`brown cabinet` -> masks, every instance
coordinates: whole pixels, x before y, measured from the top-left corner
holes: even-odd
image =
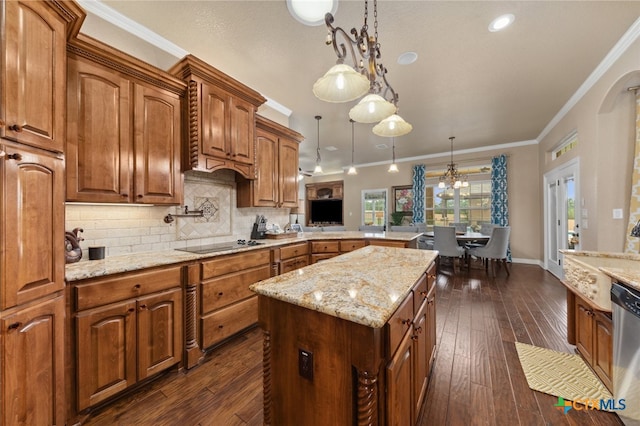
[[[60,101],[65,98],[65,61],[66,29],[65,20],[53,2],[23,1],[2,1],[2,21],[4,25],[2,29],[2,77],[0,119],[0,137],[51,151],[62,152],[64,148],[65,114],[64,103]]]
[[[114,277],[87,280],[74,283],[75,305],[77,311],[75,315],[77,402],[77,410],[83,410],[109,398],[138,382],[181,362],[183,347],[183,310],[181,278],[182,274],[180,266],[156,269]]]
[[[596,310],[591,307],[579,297],[575,297],[575,327],[574,332],[576,348],[609,390],[612,391],[613,346],[613,326],[611,314]]]
[[[146,70],[142,64],[129,64],[123,53],[118,55],[96,41],[86,42],[80,40],[69,46],[68,83],[67,201],[163,204],[180,204],[182,197],[182,183],[180,162],[182,137],[181,128],[182,97],[186,88],[184,83],[168,75]],[[148,72],[149,76],[145,80],[143,72]]]
[[[2,344],[2,360],[0,367],[2,411],[0,409],[0,425],[65,425],[64,364],[64,300],[63,295],[51,298],[45,298],[16,310],[0,312],[0,340]]]
[[[389,339],[387,351],[393,355],[386,369],[388,386],[387,413],[387,424],[395,424],[400,425],[415,424],[425,397],[435,352],[435,268],[433,264],[424,276],[414,285],[411,295],[407,297],[387,324]]]
[[[252,283],[271,277],[271,263],[270,250],[255,250],[224,256],[219,256],[201,263],[200,306],[200,347],[206,349],[251,326],[256,324],[258,312],[257,303],[257,296],[248,288]]]
[[[273,250],[278,252],[279,256],[279,273],[282,274],[295,270],[308,265],[309,263],[309,245],[306,241],[302,243],[297,243],[273,249]]]
[[[313,264],[323,260],[329,259],[336,256],[340,254],[340,240],[318,240],[310,242],[311,252],[311,256],[310,263]]]
[[[0,193],[3,235],[0,253],[0,275],[1,279],[0,308],[4,309],[15,306],[58,291],[64,288],[64,187],[64,165],[62,160],[40,152],[31,148],[8,143],[3,145],[0,139],[0,149],[6,153],[4,157],[0,157],[0,176],[3,183],[0,187]]]
[[[343,181],[332,181],[330,182],[326,182],[306,184],[306,192],[307,200],[326,199],[343,199]]]
[[[258,106],[267,101],[262,95],[228,76],[194,56],[188,55],[172,67],[169,72],[187,82],[188,86],[186,117],[186,128],[188,128],[188,144],[185,144],[183,168],[210,172],[225,168],[234,170],[247,179],[255,179],[255,116]]]
[[[298,154],[299,144],[303,139],[302,135],[263,117],[257,115],[256,122],[256,161],[255,168],[256,176],[255,180],[240,179],[238,183],[237,207],[286,207],[290,208],[298,206]]]

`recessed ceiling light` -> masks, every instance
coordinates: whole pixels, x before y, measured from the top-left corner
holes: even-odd
[[[513,22],[515,18],[513,14],[504,14],[494,19],[490,24],[488,28],[490,32],[496,32],[501,30],[509,26]]]
[[[338,148],[334,146],[327,146],[326,145],[325,150],[330,151],[336,151]]]
[[[398,56],[397,63],[402,65],[406,65],[414,63],[417,59],[418,56],[416,52],[405,52]]]
[[[376,148],[379,149],[387,149],[390,147],[386,144],[383,143],[375,145]]]
[[[296,20],[305,25],[310,26],[318,26],[325,23],[324,19],[326,12],[335,15],[338,5],[338,0],[286,0],[287,7],[290,13]]]

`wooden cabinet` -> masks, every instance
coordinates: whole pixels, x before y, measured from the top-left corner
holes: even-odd
[[[302,243],[297,243],[273,249],[279,251],[279,273],[282,274],[295,270],[308,265],[309,263],[309,245],[306,241]]]
[[[234,170],[247,179],[255,179],[255,116],[258,106],[267,101],[262,95],[221,72],[203,61],[191,55],[188,55],[170,69],[170,73],[184,80],[188,85],[187,105],[185,117],[188,130],[188,144],[185,143],[184,168],[209,172],[225,168]]]
[[[366,246],[366,241],[364,240],[340,240],[339,245],[339,249],[341,253],[344,253],[352,251]]]
[[[307,200],[326,199],[324,198],[333,199],[343,199],[343,181],[332,181],[330,182],[326,182],[306,184],[306,192]]]
[[[67,201],[74,201],[115,203],[180,204],[182,197],[182,184],[180,160],[182,135],[181,130],[181,107],[186,85],[175,78],[147,68],[122,54],[118,54],[95,41],[79,40],[69,46],[68,86]]]
[[[0,414],[0,425],[65,425],[64,362],[64,297],[60,296],[42,299],[35,303],[27,304],[19,309],[0,312],[0,347],[3,353],[0,368],[1,385],[0,390],[1,405]]]
[[[401,248],[405,248],[409,247],[409,242],[403,241],[396,241],[384,239],[370,239],[368,242],[369,245],[381,246],[390,247]]]
[[[257,152],[255,168],[256,176],[255,180],[242,179],[238,181],[237,207],[286,207],[290,208],[298,206],[298,154],[299,144],[303,139],[302,135],[263,117],[257,115],[256,122],[256,148]]]
[[[575,315],[574,326],[574,332],[576,348],[609,390],[612,391],[613,347],[613,325],[610,313],[606,313],[601,311],[596,310],[591,307],[579,297],[575,297],[574,314]]]
[[[2,45],[2,65],[0,122],[0,137],[51,151],[60,152],[64,151],[65,113],[63,100],[65,96],[65,62],[66,28],[65,18],[59,13],[55,2],[23,1],[2,1]]]
[[[64,181],[64,165],[62,160],[28,147],[9,143],[3,144],[0,139],[0,149],[6,153],[4,157],[0,157],[0,176],[2,180],[0,187],[0,206],[2,217],[2,249],[0,253],[0,275],[1,279],[0,308],[6,309],[58,291],[64,288]]]
[[[311,256],[310,263],[313,264],[318,262],[324,260],[340,255],[340,240],[318,240],[310,242],[311,252]]]
[[[200,332],[200,348],[209,348],[223,341],[233,335],[257,323],[258,310],[257,305],[257,296],[248,288],[252,283],[271,277],[271,263],[270,250],[255,250],[224,256],[219,256],[201,263],[201,273],[200,296],[201,301],[199,326]]]
[[[181,267],[174,266],[111,277],[74,282],[75,306],[77,311],[75,315],[76,351],[77,409],[83,410],[112,397],[130,386],[155,374],[181,362],[183,347],[183,312]]]
[[[415,424],[426,395],[427,387],[435,352],[435,266],[431,265],[429,269],[414,286],[411,295],[407,297],[387,324],[389,338],[387,350],[392,356],[386,370],[388,386],[387,413],[387,424],[402,425]]]

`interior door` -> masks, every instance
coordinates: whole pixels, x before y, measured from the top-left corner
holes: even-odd
[[[562,256],[559,250],[568,249],[578,250],[580,248],[579,217],[575,211],[580,208],[575,201],[579,199],[578,190],[578,176],[579,164],[577,159],[551,171],[544,175],[545,195],[545,268],[559,278],[563,279]]]

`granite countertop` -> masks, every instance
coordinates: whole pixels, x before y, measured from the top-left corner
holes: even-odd
[[[589,251],[559,250],[562,254],[571,256],[578,262],[586,267],[590,266],[605,274],[613,279],[626,284],[640,291],[640,254],[634,253],[606,252]]]
[[[635,270],[618,268],[604,267],[598,268],[604,273],[608,275],[614,279],[620,282],[624,283],[637,290],[640,291],[640,270]]]
[[[174,249],[161,251],[134,253],[116,256],[109,256],[102,260],[82,261],[66,265],[65,272],[65,278],[68,282],[120,273],[134,271],[154,267],[175,264],[252,250],[256,250],[305,241],[335,239],[380,239],[404,241],[411,241],[419,237],[421,233],[391,232],[383,233],[347,232],[332,232],[300,233],[290,238],[276,239],[265,239],[259,240],[263,245],[243,247],[203,254],[197,254],[180,251]],[[188,241],[183,247],[189,247]]]
[[[250,289],[259,294],[374,328],[382,328],[409,292],[411,288],[438,255],[436,251],[370,246],[362,248],[252,285]]]

